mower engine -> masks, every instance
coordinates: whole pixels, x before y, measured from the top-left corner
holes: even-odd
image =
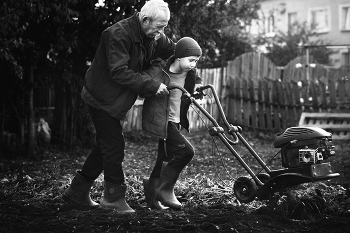
[[[305,166],[309,166],[313,164],[321,163],[329,157],[335,155],[335,151],[332,142],[332,134],[320,128],[314,127],[291,127],[282,132],[276,135],[274,143],[274,148],[281,148],[282,166],[286,168]]]

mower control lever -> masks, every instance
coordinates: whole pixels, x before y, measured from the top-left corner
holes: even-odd
[[[237,133],[237,132],[241,133],[242,132],[242,128],[240,126],[236,126],[230,125],[229,127],[229,131],[230,135],[232,133]]]

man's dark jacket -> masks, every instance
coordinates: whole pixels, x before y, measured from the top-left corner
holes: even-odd
[[[145,68],[145,64],[158,57],[166,59],[174,53],[175,44],[162,33],[158,40],[153,39],[149,40],[142,35],[140,24],[138,17],[139,13],[135,13],[132,17],[120,21],[104,30],[101,36],[100,43],[92,63],[85,76],[85,83],[81,95],[84,101],[88,104],[96,108],[103,110],[112,116],[118,119],[123,119],[127,112],[133,105],[136,100],[139,93],[149,96],[155,94],[160,86],[160,82],[148,76],[140,75]]]

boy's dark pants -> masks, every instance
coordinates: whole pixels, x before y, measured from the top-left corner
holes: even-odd
[[[154,168],[150,176],[152,178],[159,178],[163,162],[169,162],[168,165],[180,173],[184,168],[192,159],[194,155],[194,148],[186,138],[181,133],[179,129],[179,124],[172,122],[168,122],[166,146],[164,147],[164,140],[159,140],[158,149],[158,154],[156,163]],[[166,147],[166,154],[165,152],[165,148]]]

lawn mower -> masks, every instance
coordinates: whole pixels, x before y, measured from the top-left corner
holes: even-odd
[[[330,162],[323,162],[328,158],[335,155],[335,148],[332,143],[332,134],[320,128],[314,127],[291,127],[277,134],[273,143],[275,148],[280,148],[283,168],[276,170],[271,170],[250,145],[241,134],[242,130],[241,126],[235,126],[229,123],[226,118],[218,97],[213,85],[205,85],[196,89],[195,93],[191,95],[183,88],[179,86],[174,86],[168,87],[168,90],[179,89],[183,92],[182,100],[195,105],[211,122],[214,125],[208,129],[210,135],[219,137],[224,144],[244,168],[249,173],[250,177],[243,176],[236,179],[233,186],[233,190],[237,200],[243,203],[248,203],[256,199],[263,200],[269,200],[276,193],[282,193],[294,186],[304,183],[317,182],[317,181],[328,180],[339,177],[340,173],[332,173]],[[217,105],[221,119],[225,126],[227,131],[219,125],[215,118],[202,107],[196,99],[201,99],[206,95],[203,91],[209,89],[211,90]],[[236,151],[233,146],[239,143],[241,142],[262,167],[261,171],[256,175],[253,171]],[[225,133],[231,134],[230,138]]]

